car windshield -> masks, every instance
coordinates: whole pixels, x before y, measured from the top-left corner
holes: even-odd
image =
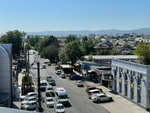
[[[93,90],[98,88],[94,87],[93,88],[89,88],[89,90]]]
[[[94,91],[93,94],[98,93],[100,93],[100,91]]]
[[[53,88],[49,88],[46,90],[53,90]]]
[[[47,99],[47,102],[49,102],[53,101],[53,99]]]
[[[64,109],[64,107],[60,105],[56,107],[58,108],[56,109]]]
[[[53,80],[49,81],[52,82],[56,82]]]
[[[41,86],[46,86],[48,84],[44,83],[40,83]]]
[[[65,96],[59,96],[60,99],[66,99],[67,97],[67,95],[63,95]]]

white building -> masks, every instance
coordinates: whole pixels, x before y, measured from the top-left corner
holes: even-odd
[[[11,49],[11,44],[0,44],[0,104],[3,106],[7,107],[11,107],[12,95],[12,82],[11,69],[12,63],[11,63],[12,61],[11,52],[12,54]]]
[[[146,65],[138,64],[131,62],[120,60],[112,60],[112,71],[113,79],[112,86],[112,90],[127,98],[148,110],[150,107],[150,66]]]

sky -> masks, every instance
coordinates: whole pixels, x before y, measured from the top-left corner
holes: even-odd
[[[105,30],[109,29],[128,30],[142,28],[150,28],[150,0],[0,0],[0,33],[4,33],[11,30],[15,30],[17,29],[21,31],[29,32],[48,31],[55,31],[78,30]]]

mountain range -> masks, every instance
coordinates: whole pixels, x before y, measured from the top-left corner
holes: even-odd
[[[84,36],[82,35],[94,34],[99,35],[97,34],[104,35],[123,35],[125,33],[129,33],[144,34],[150,34],[150,28],[140,28],[142,29],[127,30],[118,30],[114,29],[108,30],[100,30],[96,31],[88,30],[71,31],[50,31],[36,32],[27,32],[27,35],[44,35],[42,36],[47,35],[62,36],[73,35],[80,35]]]

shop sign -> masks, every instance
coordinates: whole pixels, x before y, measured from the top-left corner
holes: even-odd
[[[134,83],[131,83],[131,87],[132,89],[134,85],[132,84]]]
[[[121,77],[119,80],[119,83],[121,83],[122,79],[121,81]]]

